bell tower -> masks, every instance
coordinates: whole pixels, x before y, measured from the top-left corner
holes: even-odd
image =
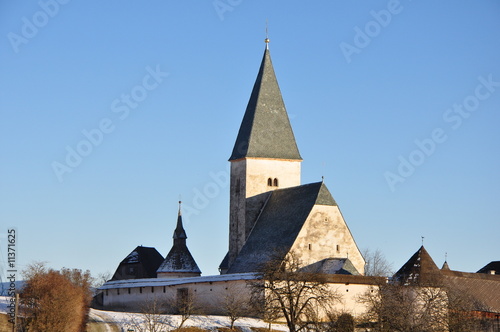
[[[266,46],[258,74],[242,121],[230,159],[231,164],[230,177],[230,217],[229,250],[228,254],[221,265],[221,271],[226,270],[233,262],[245,242],[271,191],[280,188],[294,187],[300,185],[301,158],[285,107],[274,71],[268,46],[270,40],[266,38]]]

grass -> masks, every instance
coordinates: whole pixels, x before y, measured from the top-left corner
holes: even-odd
[[[183,327],[179,329],[175,329],[170,332],[206,332],[211,330],[204,329],[197,327]]]
[[[0,331],[11,331],[12,329],[12,324],[7,320],[9,320],[9,316],[6,314],[0,314]]]

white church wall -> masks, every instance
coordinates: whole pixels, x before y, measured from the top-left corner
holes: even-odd
[[[246,158],[247,167],[246,192],[246,197],[251,197],[268,191],[296,186],[300,185],[301,171],[301,161],[292,161],[276,159],[258,159]],[[272,185],[268,186],[268,179],[272,179]],[[278,183],[277,187],[274,184],[274,178]]]
[[[158,304],[175,304],[179,289],[187,289],[195,304],[202,314],[225,315],[224,305],[229,297],[234,297],[243,304],[250,303],[251,295],[251,289],[248,285],[248,280],[255,280],[255,274],[230,274],[229,275],[176,279],[142,279],[108,282],[102,287],[104,308],[110,310],[116,310],[140,312],[148,302],[154,301]],[[376,286],[371,282],[362,283],[365,277],[337,276],[332,277],[336,280],[329,283],[330,289],[342,298],[332,308],[337,313],[350,313],[355,317],[359,317],[366,313],[367,308],[357,300],[364,292],[376,291]]]
[[[365,262],[345,221],[338,207],[339,206],[315,205],[311,211],[291,250],[297,254],[305,266],[327,258],[348,258],[353,264],[360,274],[364,274],[364,270]]]
[[[166,308],[172,308],[176,303],[179,290],[185,290],[191,296],[196,307],[200,309],[200,313],[207,314],[216,314],[221,315],[225,314],[224,309],[224,304],[229,296],[236,294],[236,297],[249,302],[250,296],[250,290],[247,286],[247,280],[255,278],[250,274],[240,274],[238,275],[210,276],[204,277],[169,279],[142,279],[115,281],[106,283],[101,289],[103,292],[103,302],[104,308],[111,310],[119,310],[141,312],[145,306],[153,301]]]

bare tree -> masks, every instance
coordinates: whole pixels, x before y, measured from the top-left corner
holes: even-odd
[[[373,251],[367,248],[368,249],[364,249],[362,254],[365,259],[366,263],[365,268],[365,276],[380,276],[387,277],[392,275],[393,273],[392,269],[392,265],[387,261],[384,255],[380,249]]]
[[[165,307],[155,296],[155,298],[147,300],[141,305],[141,313],[139,316],[135,315],[130,315],[128,322],[126,324],[128,328],[131,328],[138,332],[164,332],[168,331],[171,323],[169,316],[165,315]]]
[[[187,320],[192,316],[201,313],[201,309],[197,303],[195,296],[190,290],[189,288],[178,288],[177,291],[177,295],[175,299],[170,299],[166,304],[169,312],[180,315],[180,322],[177,329],[181,329],[184,325]]]
[[[391,331],[410,332],[414,331],[429,332],[434,332],[447,331],[448,319],[448,299],[446,291],[443,287],[426,285],[407,285],[399,283],[389,283],[380,285],[369,290],[357,300],[367,306],[366,321],[376,322],[375,331]]]
[[[301,269],[303,266],[297,256],[294,252],[283,255],[277,253],[272,256],[270,260],[263,264],[259,272],[259,280],[250,283],[254,300],[264,300],[263,304],[264,309],[274,316],[277,312],[285,319],[290,332],[297,332],[306,329],[309,323],[308,316],[311,317],[311,313],[320,310],[328,311],[333,302],[340,299],[340,296],[330,289],[323,275],[305,272]]]
[[[240,295],[236,289],[232,288],[228,288],[226,293],[224,297],[223,308],[225,313],[230,320],[230,329],[234,329],[234,323],[241,317],[249,312],[248,303],[245,298]]]
[[[105,271],[107,272],[102,272],[98,274],[96,278],[94,280],[94,285],[93,285],[96,289],[100,287],[105,283],[111,279],[113,275],[112,274],[110,271]]]

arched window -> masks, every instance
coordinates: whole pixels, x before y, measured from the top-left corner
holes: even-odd
[[[273,182],[274,186],[276,186],[277,188],[278,184],[278,179],[276,178],[274,178],[274,184]]]
[[[268,186],[272,186],[272,179],[270,178],[268,178]]]

